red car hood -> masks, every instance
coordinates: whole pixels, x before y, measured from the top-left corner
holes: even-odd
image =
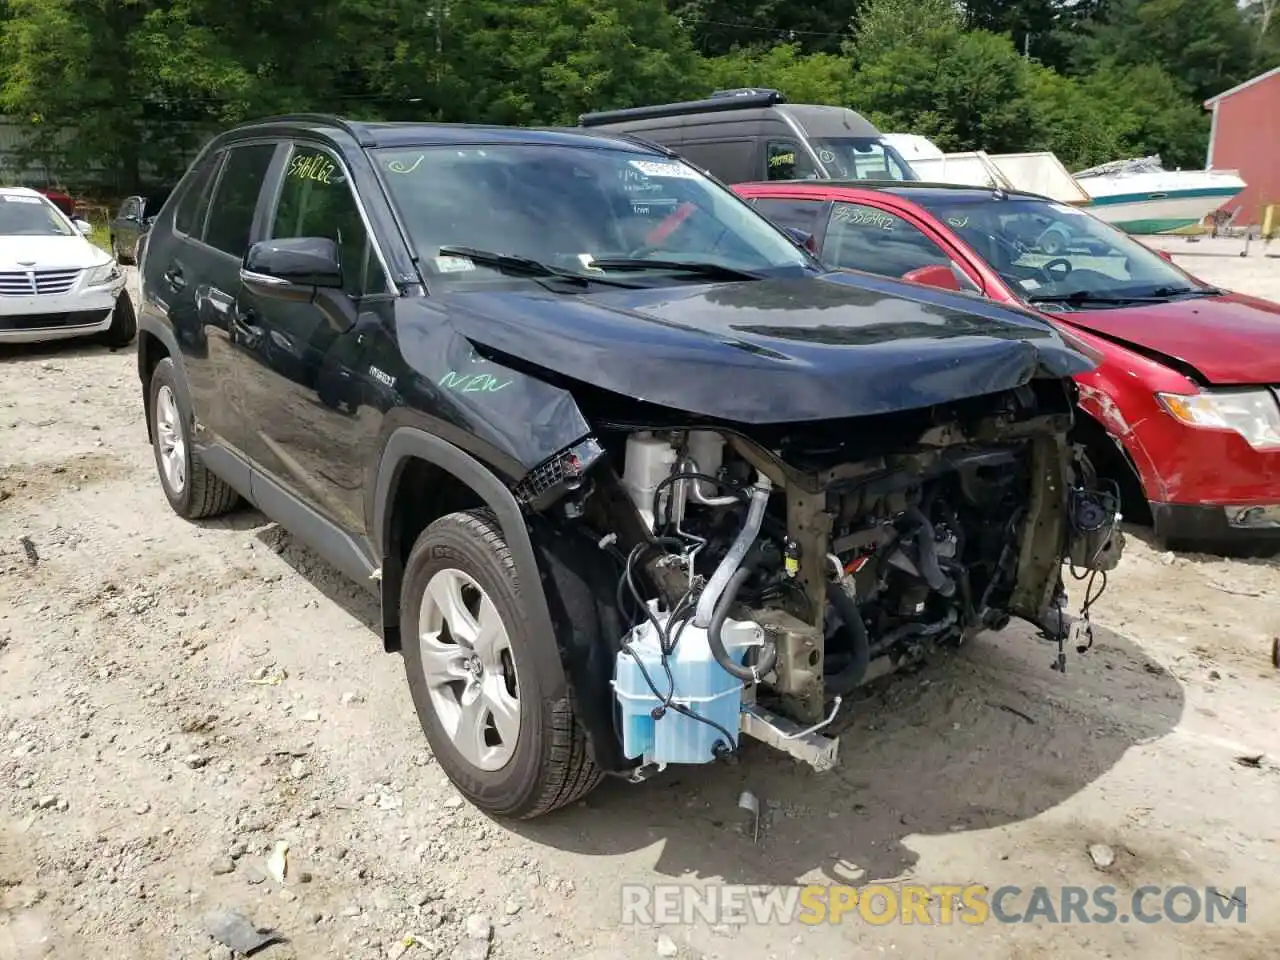
[[[1045,314],[1053,320],[1077,326],[1100,335],[1169,357],[1195,369],[1210,383],[1226,385],[1280,384],[1280,304],[1237,294],[1229,294],[1221,297],[1199,298],[1105,310]]]

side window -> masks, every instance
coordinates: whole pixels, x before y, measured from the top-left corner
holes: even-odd
[[[755,151],[757,144],[750,139],[740,138],[735,140],[686,142],[677,147],[678,152],[692,164],[709,171],[717,178],[728,184],[753,181],[759,179],[755,170],[756,156]]]
[[[321,237],[333,240],[338,246],[344,289],[353,296],[387,292],[388,285],[373,250],[353,193],[342,167],[333,155],[316,147],[296,147],[288,162],[270,233],[271,238]]]
[[[190,182],[185,190],[175,213],[174,228],[179,233],[193,235],[198,237],[202,235],[204,222],[209,205],[210,193],[223,157],[223,153],[215,153],[206,158],[200,167],[193,172]]]
[[[753,202],[759,212],[781,227],[801,230],[816,238],[821,231],[822,218],[828,205],[826,201],[773,198],[759,198]]]
[[[767,180],[817,179],[816,171],[807,153],[795,141],[767,141],[766,150]]]
[[[860,204],[839,202],[834,205],[823,248],[823,260],[832,267],[855,269],[896,279],[915,269],[934,264],[949,265],[951,260],[941,248],[918,228],[899,217],[877,208]]]
[[[260,191],[276,149],[274,144],[254,144],[229,150],[211,202],[204,239],[212,247],[239,258],[246,252]]]

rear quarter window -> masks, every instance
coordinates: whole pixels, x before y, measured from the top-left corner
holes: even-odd
[[[189,181],[184,189],[174,216],[174,228],[177,233],[194,236],[198,238],[202,237],[204,221],[208,208],[211,189],[216,179],[216,175],[224,155],[219,152],[207,156],[192,173]]]

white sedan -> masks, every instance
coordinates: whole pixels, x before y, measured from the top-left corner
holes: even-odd
[[[91,226],[82,220],[71,221],[45,197],[33,189],[0,186],[0,344],[32,342],[94,335],[111,346],[126,346],[136,336],[136,315],[125,286],[126,280],[114,258],[85,238]]]

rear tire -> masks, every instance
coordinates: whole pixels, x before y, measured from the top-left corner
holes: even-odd
[[[192,413],[184,404],[176,383],[176,371],[172,358],[166,357],[156,365],[149,384],[148,407],[153,445],[161,486],[173,510],[185,519],[192,520],[213,517],[230,512],[238,503],[239,497],[235,490],[205,467],[193,453],[190,443],[193,420]]]
[[[542,692],[533,652],[534,639],[521,599],[522,589],[541,589],[540,585],[522,586],[500,526],[488,510],[452,513],[432,523],[418,538],[406,563],[401,604],[401,632],[407,680],[420,723],[438,763],[455,786],[477,807],[493,816],[531,819],[575,801],[597,786],[603,776],[592,759],[571,697],[551,699]]]
[[[127,257],[120,252],[118,243],[114,237],[111,240],[111,253],[118,263],[122,265],[132,265],[136,261],[131,257]]]
[[[137,334],[137,321],[136,312],[127,290],[122,290],[117,299],[112,315],[110,327],[101,334],[102,343],[113,349],[118,349],[126,346],[133,342]]]

